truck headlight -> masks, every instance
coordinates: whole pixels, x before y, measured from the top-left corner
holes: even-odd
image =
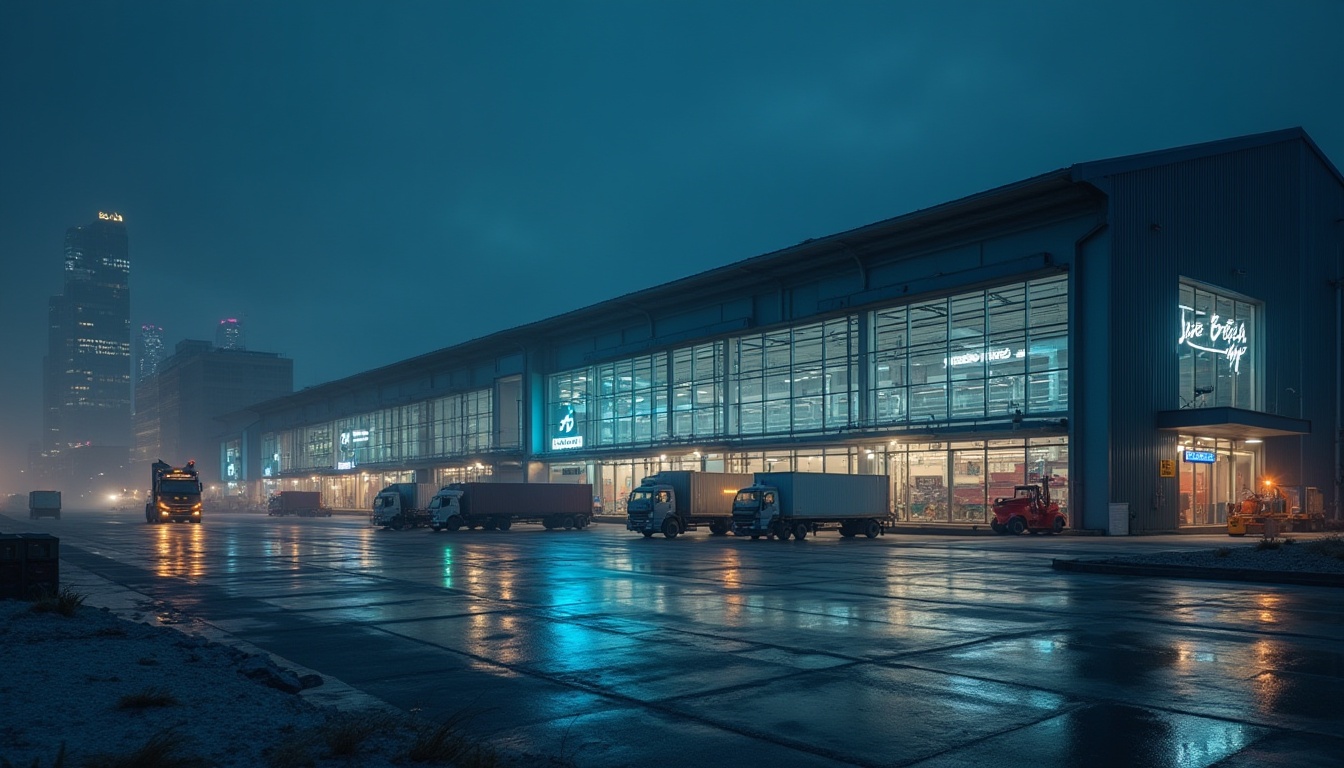
[[[195,504],[191,508],[194,513],[199,513],[202,508],[203,504],[199,502]]]

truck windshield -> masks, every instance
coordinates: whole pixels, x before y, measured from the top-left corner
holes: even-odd
[[[389,499],[383,496],[379,496],[374,499],[373,505],[375,509],[383,507],[389,503]]]
[[[196,494],[200,492],[197,483],[185,480],[165,480],[160,483],[160,493],[179,494]]]
[[[429,510],[438,509],[442,507],[443,503],[443,497],[439,496],[434,496],[431,500],[429,504]]]
[[[655,493],[651,490],[636,489],[631,492],[629,498],[629,502],[651,502]]]
[[[757,506],[759,502],[759,496],[758,492],[752,491],[742,491],[737,494],[734,501],[734,505],[751,506]]]

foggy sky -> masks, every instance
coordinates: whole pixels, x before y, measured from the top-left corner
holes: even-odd
[[[0,34],[0,492],[26,491],[19,476],[28,443],[39,439],[47,297],[60,292],[64,232],[106,210],[124,214],[130,243],[133,330],[145,322],[163,326],[168,352],[182,338],[210,339],[223,316],[243,319],[249,348],[293,358],[297,388],[318,384],[732,262],[1081,162],[1295,126],[1304,127],[1337,166],[1344,163],[1343,1],[962,3],[714,1],[568,2],[49,2],[7,3]]]

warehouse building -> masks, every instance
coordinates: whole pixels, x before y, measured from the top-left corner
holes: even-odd
[[[331,505],[365,508],[385,483],[497,479],[534,482],[591,482],[605,509],[617,513],[629,488],[659,469],[812,471],[887,475],[894,516],[902,525],[985,527],[993,498],[1047,477],[1076,528],[1114,533],[1195,530],[1225,524],[1228,506],[1268,482],[1301,499],[1316,488],[1327,511],[1338,515],[1341,474],[1341,278],[1344,274],[1344,179],[1301,128],[1071,166],[952,202],[804,243],[258,404],[232,417],[221,473],[252,499],[280,489],[321,489]]]

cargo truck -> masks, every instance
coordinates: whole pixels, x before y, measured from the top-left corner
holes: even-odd
[[[29,493],[28,505],[31,519],[37,519],[41,517],[52,517],[60,520],[61,506],[61,492],[53,490],[36,490]]]
[[[430,503],[430,526],[433,531],[481,528],[485,530],[509,530],[514,522],[538,522],[548,529],[584,529],[591,523],[593,513],[592,486],[588,484],[572,484],[468,482],[451,484],[440,489]]]
[[[394,483],[381,490],[374,499],[371,520],[372,525],[395,530],[425,526],[429,524],[430,518],[428,506],[436,491],[435,484],[419,483]]]
[[[890,521],[889,480],[886,475],[849,475],[794,472],[756,473],[753,484],[738,491],[733,506],[733,527],[736,534],[758,539],[764,535],[785,542],[791,537],[800,541],[820,530],[835,528],[846,538],[862,534],[869,538],[884,534]]]
[[[699,525],[707,525],[713,535],[724,535],[731,529],[734,500],[741,488],[751,485],[754,477],[750,474],[684,471],[664,471],[645,478],[640,486],[632,490],[627,501],[627,530],[638,531],[648,538],[659,532],[669,539],[676,538],[679,534],[697,529]]]
[[[323,507],[321,501],[321,493],[317,491],[281,491],[268,499],[268,515],[275,516],[295,515],[312,517],[321,516],[331,517],[330,509]]]
[[[200,523],[202,511],[202,486],[193,460],[182,467],[174,467],[158,459],[151,467],[151,488],[145,514],[147,523],[182,522]]]

